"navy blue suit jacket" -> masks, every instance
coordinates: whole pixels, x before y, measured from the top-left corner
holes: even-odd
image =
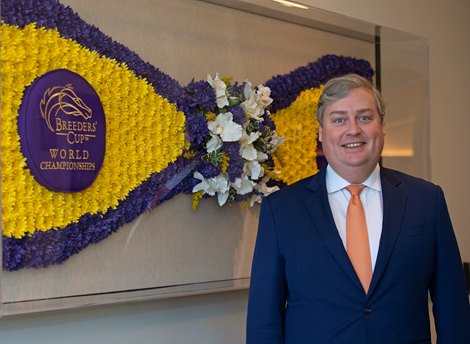
[[[282,189],[263,200],[252,270],[247,319],[247,344],[318,344],[371,343],[376,344],[431,343],[428,301],[431,297],[439,344],[470,344],[470,309],[460,255],[442,190],[432,183],[381,167],[381,178],[383,197],[383,225],[378,255],[370,289],[366,295],[348,257],[335,225],[328,199],[325,180],[325,169],[316,175]]]

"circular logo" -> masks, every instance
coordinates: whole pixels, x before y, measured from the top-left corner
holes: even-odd
[[[75,192],[83,190],[90,186],[96,178],[101,168],[104,159],[106,138],[106,123],[103,108],[98,95],[91,85],[80,75],[65,69],[58,69],[49,72],[37,78],[26,90],[19,110],[18,123],[18,128],[22,153],[26,158],[27,165],[37,182],[51,190],[61,192]]]

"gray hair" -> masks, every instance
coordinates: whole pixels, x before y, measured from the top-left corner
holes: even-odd
[[[383,124],[385,113],[385,105],[380,92],[373,84],[363,77],[356,74],[349,74],[331,79],[326,83],[318,102],[318,106],[316,115],[320,126],[323,126],[323,116],[326,107],[331,104],[346,97],[350,91],[356,88],[362,88],[370,91],[374,98],[380,118]]]

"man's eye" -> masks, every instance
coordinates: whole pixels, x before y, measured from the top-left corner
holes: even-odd
[[[366,123],[371,121],[371,117],[369,116],[360,116],[359,119],[361,122]]]
[[[333,123],[336,124],[342,124],[346,121],[345,120],[344,118],[335,118],[337,119],[333,119]]]

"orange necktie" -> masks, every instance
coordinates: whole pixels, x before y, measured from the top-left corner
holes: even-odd
[[[346,217],[346,245],[348,256],[365,291],[367,293],[369,288],[372,276],[372,269],[370,251],[367,227],[364,210],[360,197],[360,193],[366,187],[363,185],[349,185],[346,188],[351,194]]]

